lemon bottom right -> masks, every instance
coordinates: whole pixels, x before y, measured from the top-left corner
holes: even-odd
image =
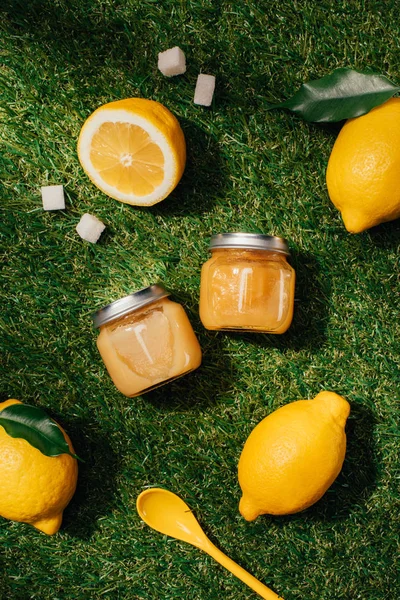
[[[331,391],[322,391],[313,400],[298,400],[281,407],[262,420],[251,432],[243,448],[238,465],[238,477],[242,495],[239,506],[240,514],[250,522],[262,514],[279,515],[293,514],[304,510],[319,500],[335,480],[342,468],[346,451],[345,425],[350,412],[350,404],[341,396]]]

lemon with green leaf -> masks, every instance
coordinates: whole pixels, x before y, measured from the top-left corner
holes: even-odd
[[[400,167],[400,98],[392,98],[380,106],[373,108],[369,113],[346,121],[335,142],[329,159],[326,176],[327,187],[330,199],[341,213],[346,229],[352,233],[358,233],[377,225],[400,217],[400,187],[398,183]]]
[[[78,473],[77,458],[70,440],[64,430],[41,409],[23,404],[19,400],[11,399],[0,404],[0,516],[10,520],[28,523],[49,535],[56,533],[60,527],[64,510],[75,492]]]

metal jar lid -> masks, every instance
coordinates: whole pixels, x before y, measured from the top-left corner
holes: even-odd
[[[93,314],[92,316],[95,327],[99,328],[101,326],[155,301],[159,300],[170,295],[170,294],[161,284],[154,284],[115,301],[107,305]]]
[[[224,233],[212,235],[209,246],[210,250],[221,248],[233,248],[252,249],[265,250],[290,255],[289,247],[286,239],[276,236],[271,236],[262,234],[246,233]]]

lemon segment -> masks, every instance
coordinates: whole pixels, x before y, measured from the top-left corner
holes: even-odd
[[[82,166],[93,183],[106,194],[122,202],[134,205],[149,206],[161,201],[171,193],[180,180],[184,170],[186,159],[186,148],[184,135],[177,119],[169,110],[158,102],[139,98],[132,98],[109,103],[97,109],[87,120],[82,127],[78,142],[78,155]]]

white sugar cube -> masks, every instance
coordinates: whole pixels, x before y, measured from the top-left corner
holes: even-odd
[[[186,69],[186,64],[185,55],[181,49],[177,46],[172,48],[158,54],[158,68],[165,76],[170,77],[185,73]]]
[[[212,102],[215,86],[215,76],[206,74],[199,74],[197,80],[194,97],[194,103],[200,105],[206,106],[210,106]]]
[[[82,216],[77,226],[76,225],[76,230],[80,237],[85,240],[92,243],[96,243],[98,240],[105,227],[104,223],[94,216],[88,213],[82,214]]]
[[[41,191],[42,199],[43,209],[48,211],[55,210],[65,209],[65,203],[63,187],[62,185],[53,185],[49,186],[45,186],[41,187]]]

